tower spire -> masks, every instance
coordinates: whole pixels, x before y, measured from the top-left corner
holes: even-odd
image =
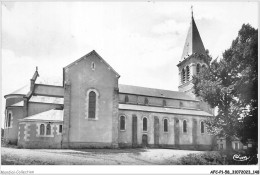
[[[188,57],[195,53],[201,53],[205,54],[205,49],[202,41],[197,27],[193,16],[193,6],[191,6],[191,21],[190,25],[186,39],[186,41],[184,47],[182,56],[180,61],[182,61]]]
[[[193,5],[191,5],[191,16],[193,19]]]

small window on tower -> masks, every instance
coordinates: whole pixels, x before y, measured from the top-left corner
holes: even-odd
[[[200,72],[200,64],[197,64],[196,69],[197,76]]]
[[[182,79],[182,83],[185,83],[185,71],[186,70],[182,69],[182,76],[181,74]]]
[[[186,68],[187,77],[186,75],[187,80],[185,81],[189,81],[190,79],[190,69],[188,65]]]

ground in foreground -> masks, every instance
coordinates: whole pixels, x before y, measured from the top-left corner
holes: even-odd
[[[200,154],[204,152],[200,151],[181,150],[163,149],[21,149],[6,147],[2,147],[1,151],[1,155],[2,165],[121,165],[119,164],[126,165],[177,165],[180,158],[192,153],[195,154]]]

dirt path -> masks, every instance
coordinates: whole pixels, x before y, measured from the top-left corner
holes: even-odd
[[[34,164],[39,165],[49,164],[54,165],[121,165],[141,165],[172,164],[176,164],[179,158],[186,155],[190,153],[202,153],[199,151],[175,150],[165,149],[78,149],[76,150],[70,149],[21,149],[2,147],[1,152],[2,160],[2,164],[17,164],[30,165]]]

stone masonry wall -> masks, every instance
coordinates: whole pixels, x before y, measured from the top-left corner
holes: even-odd
[[[50,148],[61,148],[61,133],[59,133],[59,125],[62,125],[62,123],[50,123],[51,127],[51,134],[49,135],[46,134],[46,127],[49,122],[21,122],[19,125],[19,133],[18,146],[24,148],[45,148],[43,149]],[[45,131],[44,135],[40,135],[40,125],[43,124],[45,125]]]
[[[69,146],[69,137],[70,121],[70,95],[71,87],[69,83],[67,81],[65,85],[64,100],[64,108],[63,127],[62,144],[62,148],[68,148]]]
[[[138,123],[137,127],[138,139],[138,145],[141,146],[142,144],[142,135],[145,134],[148,136],[148,144],[153,147],[154,144],[154,118],[156,115],[159,119],[159,147],[169,147],[183,149],[211,149],[211,146],[213,137],[206,133],[206,127],[204,135],[200,132],[200,122],[207,119],[205,118],[207,117],[197,116],[180,115],[170,114],[155,113],[135,111],[119,110],[119,118],[122,114],[126,117],[126,131],[119,131],[119,147],[131,147],[132,143],[132,116],[136,115],[138,119],[137,123]],[[143,117],[147,117],[148,121],[148,130],[144,132],[142,128],[143,126]],[[166,118],[168,119],[168,132],[164,132],[163,120]],[[183,122],[185,119],[187,122],[187,133],[183,133]]]

